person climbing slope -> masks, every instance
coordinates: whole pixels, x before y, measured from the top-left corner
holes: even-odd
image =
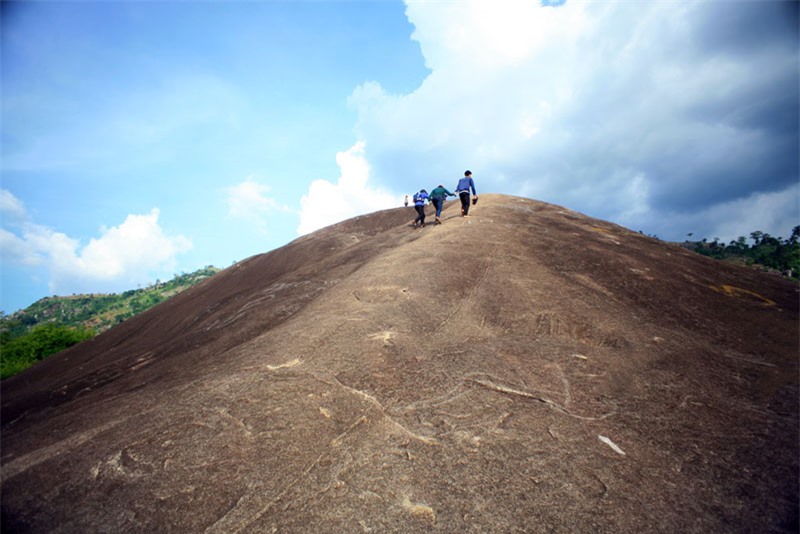
[[[444,202],[447,196],[456,196],[455,194],[450,192],[441,184],[433,189],[430,194],[430,198],[435,207],[435,224],[441,224],[440,217]]]
[[[472,200],[473,204],[477,203],[478,197],[472,177],[471,178],[472,172],[468,170],[464,172],[464,177],[460,179],[456,187],[456,192],[459,196],[462,204],[461,213],[463,217],[469,216],[468,215],[470,204],[470,188],[474,196]]]
[[[418,192],[414,194],[413,199],[415,206],[415,208],[418,214],[413,224],[415,228],[425,226],[425,204],[429,196],[426,190],[423,189]]]

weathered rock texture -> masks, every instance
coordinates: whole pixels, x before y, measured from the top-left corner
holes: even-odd
[[[773,276],[710,259],[554,205],[508,196],[482,195],[472,217],[460,218],[456,202],[447,205],[443,225],[411,230],[412,210],[400,208],[359,217],[305,236],[280,249],[248,259],[155,308],[2,384],[2,532],[375,532],[797,532],[798,523],[798,285]]]

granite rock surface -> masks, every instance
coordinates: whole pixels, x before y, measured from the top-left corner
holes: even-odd
[[[798,285],[776,276],[707,258],[604,221],[543,202],[485,193],[466,219],[460,216],[458,202],[447,202],[441,224],[412,230],[413,209],[397,208],[355,218],[305,236],[277,250],[242,261],[155,308],[2,383],[1,488],[3,532],[379,533],[696,532],[798,532],[798,343],[800,336]]]

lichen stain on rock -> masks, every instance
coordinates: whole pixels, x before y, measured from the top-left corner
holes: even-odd
[[[407,495],[404,495],[402,505],[404,509],[415,517],[425,520],[431,524],[435,524],[436,520],[436,513],[431,507],[421,503],[415,503],[411,501]]]

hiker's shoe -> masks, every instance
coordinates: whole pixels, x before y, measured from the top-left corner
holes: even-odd
[[[461,213],[462,217],[465,216],[465,213],[463,208],[461,208]]]
[[[436,217],[435,222],[435,224],[441,224],[441,221],[439,217]]]

